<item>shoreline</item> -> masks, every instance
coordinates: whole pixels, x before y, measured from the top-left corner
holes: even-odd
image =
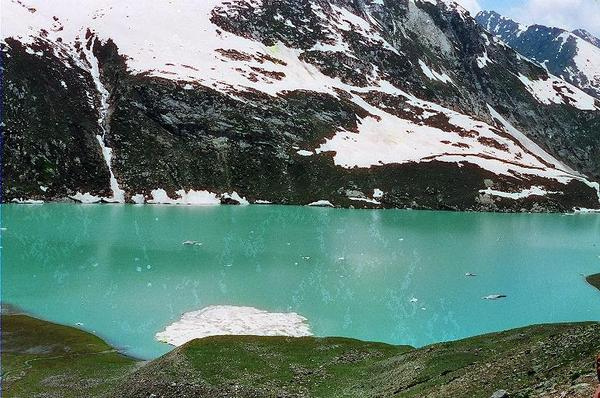
[[[463,213],[470,214],[530,214],[569,215],[567,216],[582,215],[600,214],[600,207],[597,209],[590,209],[574,208],[569,211],[557,211],[545,210],[535,211],[524,209],[519,211],[508,208],[500,208],[495,210],[489,209],[478,210],[474,209],[427,208],[398,207],[374,205],[367,205],[363,207],[327,205],[300,204],[277,203],[262,201],[258,201],[238,204],[230,203],[197,204],[191,203],[141,203],[127,202],[123,203],[117,202],[103,201],[91,203],[80,202],[69,198],[64,198],[50,201],[28,199],[24,200],[4,202],[0,202],[0,206],[32,206],[53,205],[57,204],[62,205],[102,206],[163,207],[198,208],[235,207],[260,206],[258,207],[282,206],[343,210],[390,210],[405,211],[428,212]]]

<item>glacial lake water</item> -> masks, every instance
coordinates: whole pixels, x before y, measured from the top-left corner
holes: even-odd
[[[538,323],[571,321],[600,320],[600,292],[585,283],[585,275],[600,272],[600,215],[497,214],[333,209],[286,206],[202,207],[43,204],[38,206],[2,205],[2,300],[38,317],[92,331],[128,354],[149,360],[173,348],[155,340],[154,335],[186,313],[212,305],[250,306],[273,312],[296,312],[306,317],[315,336],[340,336],[417,346]],[[495,301],[481,299],[489,294],[505,294],[507,298]],[[201,246],[183,246],[185,240],[201,241]]]

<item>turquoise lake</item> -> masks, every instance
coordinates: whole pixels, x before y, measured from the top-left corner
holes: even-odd
[[[600,320],[600,292],[587,284],[583,276],[600,272],[600,215],[504,214],[330,209],[288,206],[202,207],[46,204],[37,206],[2,205],[2,300],[36,316],[94,332],[126,353],[144,359],[155,358],[173,348],[155,340],[154,335],[186,313],[212,305],[249,306],[272,312],[296,312],[307,318],[315,336],[340,336],[417,346],[538,323]],[[481,298],[493,294],[504,294],[508,297],[493,302]],[[201,241],[201,246],[183,246],[185,240]]]

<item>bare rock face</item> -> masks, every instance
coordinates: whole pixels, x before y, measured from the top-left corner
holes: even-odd
[[[87,193],[98,200],[125,201],[157,201],[157,191],[182,201],[189,192],[208,191],[221,196],[234,191],[251,201],[306,205],[324,199],[337,206],[509,211],[555,211],[600,207],[597,180],[600,175],[599,101],[525,59],[483,30],[465,10],[450,1],[391,0],[207,1],[149,8],[133,3],[124,11],[115,0],[94,0],[69,8],[62,2],[10,1],[3,11],[21,24],[9,24],[3,31],[5,123],[4,201],[22,198],[57,199]],[[56,164],[49,173],[47,161]]]

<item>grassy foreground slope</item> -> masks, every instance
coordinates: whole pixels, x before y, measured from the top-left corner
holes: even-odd
[[[45,397],[77,398],[98,396],[117,384],[122,378],[134,370],[137,361],[119,353],[98,337],[71,327],[59,325],[18,314],[2,314],[1,346],[2,364],[2,397],[20,397],[24,398]]]
[[[499,389],[507,390],[511,397],[565,397],[590,398],[597,384],[594,366],[595,355],[600,352],[600,323],[536,326],[417,349],[339,338],[300,338],[233,336],[214,337],[193,341],[152,362],[142,363],[118,353],[97,337],[75,329],[42,321],[22,315],[2,315],[2,397],[103,397],[107,398],[166,397],[420,397],[489,397]]]
[[[215,337],[191,342],[142,368],[131,376],[113,396],[118,397],[400,397],[490,397],[498,390],[507,390],[511,397],[591,397],[597,383],[594,365],[595,355],[600,352],[600,324],[564,324],[537,326],[426,347],[418,350],[337,338],[318,339],[310,338],[297,339],[277,337],[262,338],[252,337]]]

